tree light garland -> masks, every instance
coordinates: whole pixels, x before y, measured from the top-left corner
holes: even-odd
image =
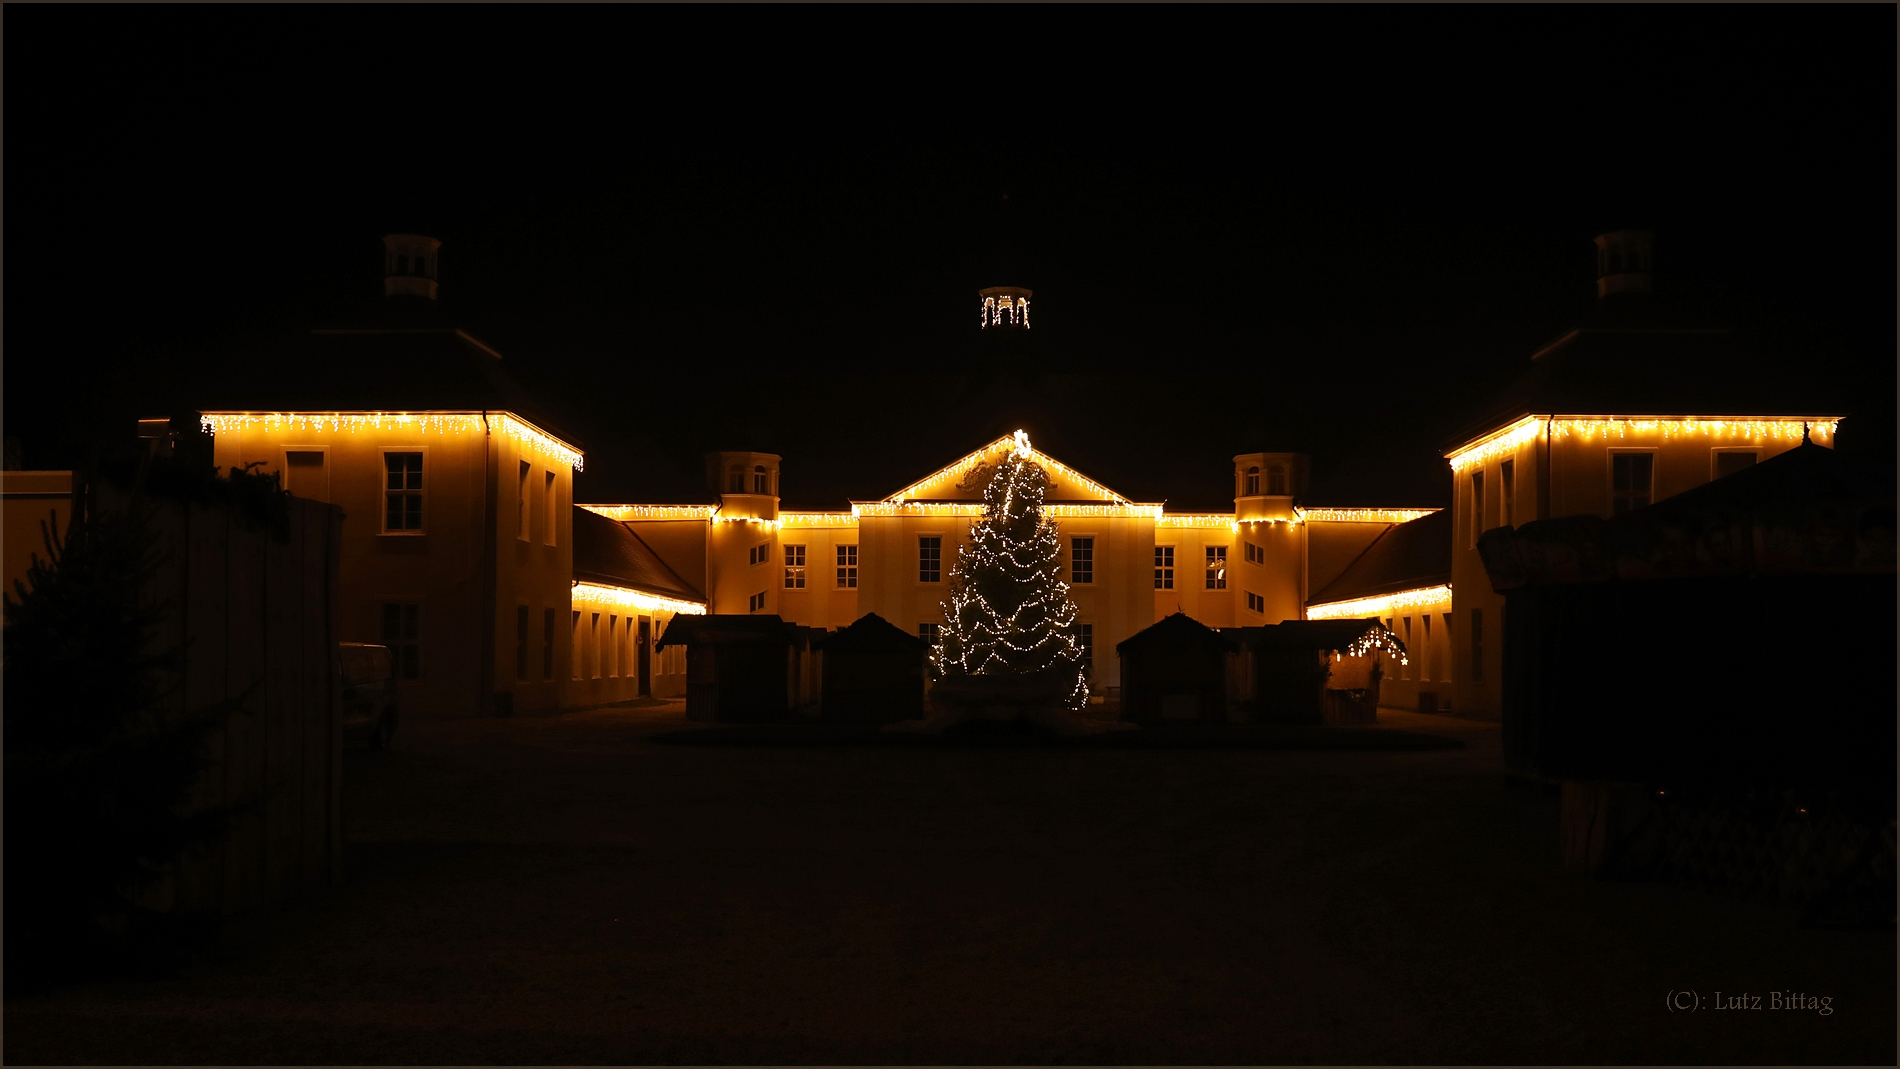
[[[1042,515],[1048,473],[1022,448],[1003,458],[984,489],[984,514],[971,525],[969,542],[960,545],[950,576],[950,597],[942,604],[946,621],[928,655],[938,676],[984,676],[1025,675],[1051,670],[1075,675],[1064,703],[1073,710],[1086,706],[1088,689],[1082,649],[1075,636],[1076,609],[1068,584],[1061,580],[1062,558],[1055,524]]]
[[[508,412],[489,412],[486,417],[489,427],[485,427],[482,412],[424,412],[420,413],[342,412],[245,413],[203,413],[200,424],[213,435],[257,431],[265,433],[292,431],[314,434],[335,433],[357,434],[366,431],[387,431],[415,435],[425,434],[456,435],[481,433],[490,428],[578,471],[583,470],[584,454]]]
[[[1416,588],[1378,596],[1311,606],[1307,610],[1306,617],[1313,620],[1366,618],[1385,615],[1396,610],[1450,603],[1452,595],[1450,584],[1440,584],[1435,586]]]
[[[705,604],[657,596],[625,587],[574,580],[571,585],[571,600],[575,602],[594,602],[649,611],[703,616],[707,611]]]

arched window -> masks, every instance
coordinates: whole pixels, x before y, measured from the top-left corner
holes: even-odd
[[[1260,469],[1257,465],[1248,468],[1245,477],[1244,496],[1256,496],[1260,494]]]
[[[1268,495],[1279,496],[1287,495],[1285,468],[1277,464],[1268,468]]]
[[[754,468],[753,483],[753,493],[761,495],[769,494],[769,478],[766,467],[757,464]]]
[[[745,473],[742,465],[733,465],[729,472],[728,486],[731,493],[745,493]]]
[[[409,261],[407,255],[398,255],[396,259],[396,267],[395,274],[401,276],[409,274]]]
[[[426,256],[419,254],[415,257],[414,266],[415,272],[418,276],[425,277],[429,277],[428,264]]]

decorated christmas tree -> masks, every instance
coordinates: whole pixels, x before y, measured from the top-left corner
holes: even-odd
[[[1086,705],[1088,693],[1082,650],[1074,635],[1076,607],[1063,579],[1056,526],[1041,515],[1049,477],[1035,461],[1026,435],[1018,430],[1016,448],[997,465],[984,490],[984,516],[972,524],[970,542],[960,549],[950,577],[950,597],[945,603],[946,621],[929,656],[937,678],[1017,676],[1056,676],[1063,682],[1063,706],[1078,711]]]

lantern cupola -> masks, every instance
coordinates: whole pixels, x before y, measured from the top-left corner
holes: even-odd
[[[384,236],[385,252],[385,276],[384,291],[386,296],[415,296],[434,300],[437,296],[437,257],[441,241],[428,237],[410,234],[393,234]]]

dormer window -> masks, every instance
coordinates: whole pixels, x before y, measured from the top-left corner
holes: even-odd
[[[1245,476],[1245,487],[1244,496],[1258,496],[1260,492],[1260,470],[1258,466],[1253,466],[1248,469]]]
[[[753,482],[753,493],[760,495],[769,494],[769,476],[766,468],[762,465],[754,466]]]
[[[1268,468],[1268,485],[1267,494],[1271,496],[1284,496],[1288,493],[1286,481],[1285,467],[1278,465],[1273,465]]]

